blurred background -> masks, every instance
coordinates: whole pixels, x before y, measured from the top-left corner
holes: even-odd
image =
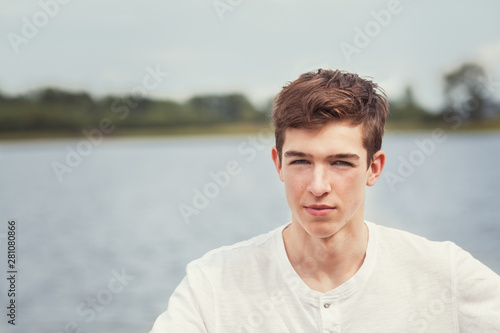
[[[1,0],[0,50],[0,253],[7,258],[7,222],[15,219],[17,226],[16,326],[7,323],[6,309],[0,322],[1,332],[148,332],[157,316],[166,309],[169,296],[183,277],[185,265],[213,248],[243,240],[283,225],[291,219],[281,185],[269,155],[274,140],[270,120],[273,96],[289,81],[296,79],[301,73],[319,68],[345,69],[373,79],[386,91],[392,106],[383,147],[388,155],[386,170],[376,186],[367,190],[366,219],[384,225],[404,229],[434,240],[452,240],[500,274],[500,180],[496,167],[500,162],[500,4],[496,1],[406,0],[377,1],[187,0],[179,2],[46,0],[17,2]],[[9,302],[7,279],[0,279],[0,306],[4,310]],[[1,259],[0,267],[7,276],[7,259]]]

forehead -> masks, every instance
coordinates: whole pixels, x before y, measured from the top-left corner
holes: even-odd
[[[298,128],[289,128],[285,130],[283,149],[283,153],[288,150],[292,150],[304,152],[315,155],[328,155],[334,153],[355,153],[360,154],[366,151],[363,144],[363,125],[352,125],[346,122],[338,121],[332,121],[320,127],[310,129]]]

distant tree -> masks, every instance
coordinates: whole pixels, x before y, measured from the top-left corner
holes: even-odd
[[[272,113],[274,106],[274,104],[273,99],[269,99],[259,111],[261,112],[261,119],[264,120],[270,121],[272,117]]]
[[[245,121],[254,119],[257,115],[257,111],[244,95],[240,94],[231,94],[227,95],[212,95],[196,96],[192,98],[187,102],[187,106],[194,112],[206,118],[226,122]]]
[[[60,90],[53,88],[45,88],[37,93],[35,96],[36,101],[43,104],[51,104],[86,105],[90,105],[95,103],[87,92],[78,92],[74,93]]]
[[[446,106],[445,111],[448,115],[453,114],[457,114],[463,119],[484,119],[486,112],[486,105],[490,104],[489,100],[492,94],[487,93],[487,87],[488,85],[485,71],[480,65],[471,63],[466,63],[456,70],[444,76],[445,84],[445,90]]]
[[[127,102],[127,104],[132,110],[136,112],[147,111],[151,108],[153,103],[149,98],[130,95],[124,98]]]
[[[388,120],[391,121],[421,121],[427,119],[429,113],[416,102],[414,95],[413,90],[411,86],[407,86],[405,90],[404,94],[402,98],[398,100],[390,102],[390,112]]]
[[[83,129],[99,128],[103,119],[107,119],[121,128],[131,128],[162,127],[167,128],[239,122],[262,122],[268,114],[254,108],[243,94],[212,95],[197,96],[184,103],[167,100],[157,100],[132,96],[107,96],[94,100],[87,92],[71,92],[55,88],[44,88],[24,95],[14,96],[5,95],[0,91],[0,130],[13,131],[44,131],[61,130],[79,132]]]

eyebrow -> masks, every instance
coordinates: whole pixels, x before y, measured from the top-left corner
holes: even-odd
[[[349,153],[340,153],[336,154],[333,154],[326,157],[328,159],[332,159],[334,158],[359,160],[360,158],[357,154]],[[287,151],[284,153],[284,157],[295,157],[306,158],[310,158],[313,156],[310,154],[298,151],[290,150],[291,151]]]

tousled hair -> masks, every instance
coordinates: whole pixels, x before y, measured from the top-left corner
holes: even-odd
[[[363,132],[363,145],[367,152],[367,162],[371,162],[374,154],[381,149],[385,123],[388,112],[388,102],[385,94],[379,86],[370,80],[362,78],[355,74],[343,71],[318,69],[317,71],[302,74],[298,79],[284,86],[281,92],[275,97],[272,117],[275,130],[276,146],[280,160],[285,137],[285,133],[288,128],[297,128],[312,129],[324,126],[331,121],[345,121],[354,126],[361,124]]]

